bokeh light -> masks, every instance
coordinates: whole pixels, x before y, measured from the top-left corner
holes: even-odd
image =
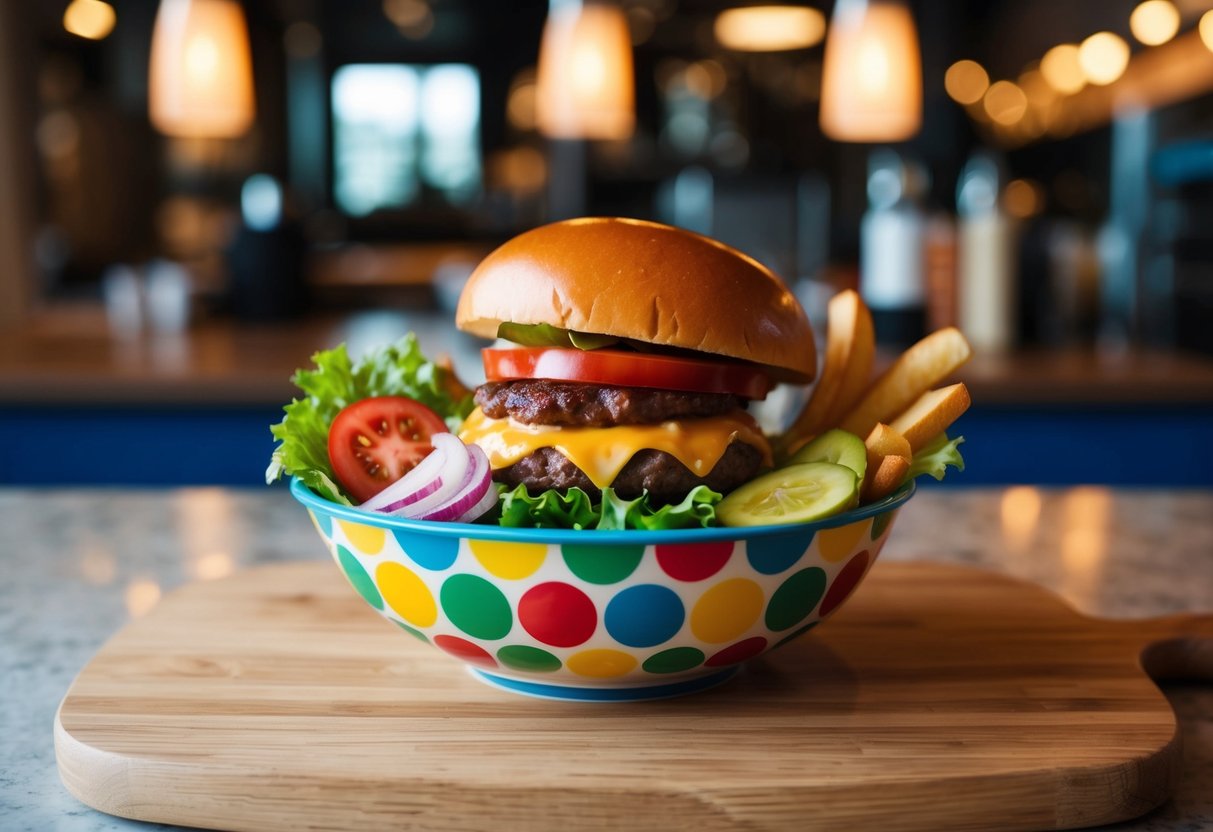
[[[1014,83],[1007,81],[999,81],[991,85],[984,98],[984,107],[986,112],[995,123],[1006,126],[1015,124],[1023,117],[1027,107],[1027,98],[1023,91]]]
[[[1130,27],[1133,35],[1141,43],[1152,46],[1162,44],[1172,39],[1178,31],[1181,21],[1179,12],[1169,0],[1147,0],[1136,7],[1130,17]]]
[[[1121,76],[1127,67],[1130,55],[1129,46],[1121,37],[1106,31],[1089,36],[1079,47],[1079,61],[1086,79],[1093,84],[1101,86],[1111,84]]]
[[[1086,79],[1079,57],[1079,47],[1073,44],[1061,44],[1052,48],[1045,54],[1040,63],[1040,71],[1049,85],[1064,96],[1079,92],[1086,85]]]
[[[1015,179],[1008,183],[1003,194],[1003,204],[1008,214],[1019,219],[1027,219],[1037,215],[1043,210],[1045,201],[1045,194],[1043,186],[1033,180],[1025,179]]]
[[[1200,20],[1198,28],[1200,37],[1205,46],[1211,51],[1213,51],[1213,9],[1203,15]]]
[[[102,40],[111,33],[116,23],[116,15],[113,6],[99,0],[73,0],[64,12],[63,21],[64,28],[72,34],[91,40]]]
[[[973,104],[980,100],[985,94],[989,86],[989,78],[984,68],[976,62],[971,60],[960,60],[950,66],[945,75],[945,88],[949,96],[958,103],[966,105]]]

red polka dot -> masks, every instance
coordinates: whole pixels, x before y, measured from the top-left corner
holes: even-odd
[[[715,667],[736,664],[749,659],[763,652],[767,645],[767,639],[760,637],[752,637],[724,648],[710,657],[704,662],[705,666],[711,666]]]
[[[538,640],[546,644],[559,647],[570,647],[582,644],[592,636],[596,628],[598,616],[592,600],[583,592],[570,585],[557,582],[547,582],[534,587],[526,592],[518,603],[518,619],[525,630]]]
[[[848,598],[865,573],[869,564],[870,556],[868,550],[863,550],[851,559],[841,570],[827,590],[820,606],[819,615],[823,618],[831,613]]]
[[[449,635],[438,635],[433,638],[433,644],[449,654],[470,663],[491,667],[497,667],[497,662],[486,650],[471,642],[461,638]]]
[[[677,580],[689,582],[704,580],[719,572],[730,558],[734,545],[732,540],[712,543],[667,545],[656,545],[656,558],[662,569],[671,577]]]

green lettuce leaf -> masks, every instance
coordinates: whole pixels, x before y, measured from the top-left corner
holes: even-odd
[[[346,505],[353,504],[337,483],[328,458],[328,432],[333,419],[347,405],[365,398],[392,395],[408,396],[433,409],[455,431],[474,406],[471,395],[456,397],[445,383],[447,370],[424,357],[414,334],[409,333],[394,344],[385,345],[369,352],[357,362],[352,362],[344,343],[331,350],[317,352],[312,358],[314,369],[299,369],[291,380],[306,395],[285,406],[283,420],[269,428],[278,443],[266,473],[266,482],[270,483],[285,475],[298,477],[319,496]]]
[[[723,496],[705,486],[697,486],[679,504],[651,507],[646,493],[633,501],[620,498],[610,487],[604,489],[601,501],[596,505],[586,491],[574,487],[564,494],[550,489],[532,497],[522,484],[511,490],[503,492],[501,497],[499,524],[504,526],[610,530],[631,529],[658,530],[715,525],[715,507]]]
[[[962,472],[966,466],[957,446],[965,441],[962,436],[950,440],[945,433],[941,433],[923,447],[914,455],[906,480],[912,479],[923,475],[929,475],[938,480],[943,480],[948,465]]]

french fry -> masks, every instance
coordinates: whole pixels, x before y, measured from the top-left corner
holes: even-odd
[[[866,504],[876,501],[890,493],[900,486],[909,470],[911,462],[911,457],[896,455],[884,456],[876,470],[869,468],[869,477],[865,478],[864,486],[861,490],[861,503]]]
[[[878,423],[868,435],[865,444],[867,451],[867,467],[864,481],[861,487],[861,503],[868,503],[890,492],[899,486],[909,468],[912,453],[909,441],[889,425]]]
[[[905,411],[927,390],[961,366],[971,355],[970,346],[960,331],[952,326],[930,334],[905,351],[877,380],[858,403],[841,422],[840,427],[859,436],[867,436],[878,423],[890,421]]]
[[[826,355],[821,375],[806,405],[783,437],[781,447],[789,456],[814,437],[837,423],[840,418],[852,408],[868,385],[875,351],[874,330],[870,312],[856,291],[846,290],[835,295],[828,304]]]
[[[950,386],[929,391],[923,394],[903,413],[892,422],[890,427],[905,437],[909,444],[912,452],[916,452],[942,432],[967,410],[971,402],[967,389],[962,382]]]

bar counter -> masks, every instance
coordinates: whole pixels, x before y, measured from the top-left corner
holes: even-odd
[[[140,333],[127,338],[112,334],[99,307],[79,306],[44,311],[17,328],[0,332],[0,404],[148,404],[273,405],[288,400],[293,390],[288,377],[316,351],[347,341],[354,353],[369,345],[392,340],[413,330],[429,354],[448,354],[469,383],[482,379],[478,351],[486,343],[455,331],[452,313],[432,310],[364,312],[314,317],[286,324],[237,324],[220,318],[204,321],[176,334]],[[968,385],[974,401],[986,405],[1125,404],[1213,404],[1213,359],[1162,351],[1134,351],[1104,354],[1077,347],[1052,352],[1035,350],[1005,355],[976,355],[957,377]]]
[[[301,508],[281,489],[188,488],[184,489],[0,489],[0,522],[5,534],[5,581],[0,584],[0,674],[7,692],[2,712],[5,753],[0,759],[0,812],[5,830],[105,831],[159,828],[102,815],[77,803],[58,782],[52,744],[52,722],[57,704],[94,651],[128,619],[146,614],[163,594],[188,581],[218,579],[252,565],[328,557]],[[1027,579],[1054,590],[1080,611],[1104,617],[1134,618],[1213,609],[1213,490],[1147,491],[1093,487],[1043,489],[1020,486],[1003,489],[924,489],[905,510],[882,558],[936,560],[973,565]],[[1213,691],[1206,682],[1164,688],[1178,714],[1184,746],[1183,770],[1173,799],[1144,817],[1114,828],[1155,832],[1213,828]],[[948,549],[937,548],[942,528],[948,528]]]

